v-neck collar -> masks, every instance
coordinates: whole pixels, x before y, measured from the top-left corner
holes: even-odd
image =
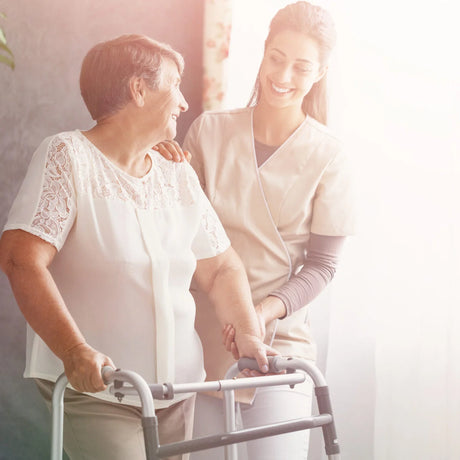
[[[256,167],[260,169],[269,163],[274,158],[278,156],[280,151],[283,151],[285,146],[290,143],[291,139],[292,139],[296,136],[298,132],[302,130],[304,126],[308,123],[309,117],[308,113],[302,123],[293,131],[283,143],[276,147],[272,154],[259,166],[257,163],[257,158],[255,145],[254,124],[254,107],[251,107],[250,116],[250,131],[252,139],[252,153]],[[264,145],[264,144],[257,141],[259,144]]]

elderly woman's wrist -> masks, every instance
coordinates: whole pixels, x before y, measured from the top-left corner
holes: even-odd
[[[64,359],[68,357],[73,354],[82,352],[83,351],[88,348],[92,348],[85,342],[87,341],[79,341],[77,342],[66,346],[65,350],[62,352],[61,359]]]

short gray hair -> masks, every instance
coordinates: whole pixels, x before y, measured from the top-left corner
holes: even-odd
[[[127,104],[131,99],[129,83],[132,77],[142,77],[151,89],[157,89],[161,79],[161,65],[164,59],[169,59],[175,63],[181,75],[183,73],[184,65],[183,57],[168,45],[152,39],[144,35],[127,34],[108,41],[102,42],[96,45],[88,52],[83,61],[80,76],[80,88],[83,99],[93,119],[100,120],[115,113]]]

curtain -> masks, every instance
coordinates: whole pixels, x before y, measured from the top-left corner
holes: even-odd
[[[379,4],[362,0],[336,1],[314,1],[330,10],[336,20],[339,42],[329,70],[331,127],[342,140],[354,165],[359,211],[359,233],[348,241],[341,265],[328,291],[312,309],[329,308],[323,324],[312,322],[314,334],[323,329],[328,340],[326,377],[330,386],[343,460],[455,460],[460,458],[460,334],[460,158],[458,127],[460,123],[459,66],[455,46],[459,43],[454,0],[407,2],[392,0]],[[259,65],[269,20],[276,10],[288,1],[253,1],[234,0],[232,33],[228,65],[228,87],[220,107],[245,106]],[[309,460],[327,458],[316,451],[311,453]]]
[[[458,63],[452,58],[456,44],[453,1],[435,5],[424,1],[413,4],[390,1],[376,6],[357,0],[351,0],[345,5],[329,2],[339,27],[339,42],[331,98],[334,126],[354,159],[360,206],[361,230],[348,247],[343,266],[333,286],[334,300],[332,308],[328,363],[329,382],[336,385],[341,429],[344,434],[344,458],[373,458],[377,460],[453,460],[459,458],[460,443],[455,435],[460,429],[460,306],[458,290],[460,251],[460,176],[457,126],[459,121]],[[365,456],[365,437],[373,435],[372,457]],[[343,403],[350,395],[354,404]]]
[[[228,56],[231,30],[232,16],[232,0],[205,0],[204,15],[203,62],[204,69],[203,94],[203,110],[211,110],[221,108],[222,100],[224,99],[226,84],[226,63]]]

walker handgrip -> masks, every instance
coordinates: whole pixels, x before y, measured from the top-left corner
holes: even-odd
[[[101,375],[105,385],[107,385],[112,382],[113,379],[112,378],[115,371],[116,370],[109,366],[104,366],[101,371]]]
[[[256,360],[252,358],[247,358],[245,357],[238,360],[238,367],[239,371],[241,371],[245,369],[255,370],[261,372],[258,365]],[[276,368],[275,363],[275,358],[277,357],[270,356],[269,358],[268,356],[269,371],[267,372],[274,373],[279,373],[280,371]]]

